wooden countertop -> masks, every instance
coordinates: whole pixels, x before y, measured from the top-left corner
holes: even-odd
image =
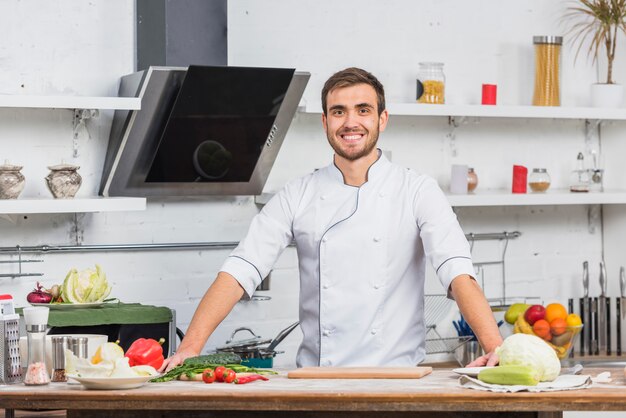
[[[181,410],[322,411],[546,411],[591,410],[595,411],[626,410],[626,382],[622,368],[608,369],[585,369],[582,373],[594,376],[603,371],[611,370],[613,381],[608,384],[596,384],[590,389],[556,392],[503,394],[466,389],[458,386],[458,376],[449,369],[435,369],[432,374],[419,379],[317,380],[286,379],[285,374],[272,376],[270,382],[256,382],[244,385],[233,385],[218,383],[208,385],[200,382],[170,382],[151,384],[133,390],[86,390],[82,386],[59,383],[38,387],[20,385],[0,386],[0,408],[13,409],[26,409],[44,406],[49,409],[88,410]]]

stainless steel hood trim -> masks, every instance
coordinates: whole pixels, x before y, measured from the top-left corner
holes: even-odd
[[[109,149],[105,163],[100,193],[105,196],[188,196],[211,195],[255,195],[261,193],[294,115],[309,78],[311,74],[296,71],[289,85],[282,105],[275,119],[274,126],[266,140],[249,182],[173,183],[145,183],[145,179],[149,168],[150,160],[156,150],[156,144],[149,144],[150,131],[163,122],[165,110],[174,99],[186,72],[186,68],[168,67],[150,67],[148,70],[123,77],[120,87],[120,96],[133,96],[135,91],[142,101],[142,109],[138,111],[130,111],[116,112],[109,147],[115,148],[115,136],[122,138],[117,149]]]

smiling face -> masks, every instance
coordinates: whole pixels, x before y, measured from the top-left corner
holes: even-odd
[[[372,154],[375,150],[379,134],[385,129],[388,117],[386,109],[379,116],[377,106],[377,96],[374,88],[366,84],[357,84],[347,87],[340,87],[329,92],[326,99],[327,113],[322,115],[322,121],[329,143],[337,155],[349,161],[354,161]]]

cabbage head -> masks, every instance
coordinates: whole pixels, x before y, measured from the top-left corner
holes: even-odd
[[[506,338],[501,346],[497,348],[495,352],[499,356],[499,365],[519,365],[528,366],[536,370],[540,375],[540,381],[552,381],[559,375],[561,367],[560,362],[553,348],[540,338],[533,335],[518,333],[510,336]]]
[[[111,293],[111,287],[108,283],[105,275],[100,266],[96,264],[95,269],[89,268],[83,270],[79,272],[74,267],[69,271],[61,287],[61,296],[65,302],[74,303],[86,303],[101,302]]]

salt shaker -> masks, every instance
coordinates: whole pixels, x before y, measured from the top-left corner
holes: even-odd
[[[50,378],[46,367],[45,344],[46,330],[49,313],[49,308],[45,307],[29,307],[23,309],[27,333],[28,363],[26,374],[24,380],[24,385],[45,385],[50,383]]]

